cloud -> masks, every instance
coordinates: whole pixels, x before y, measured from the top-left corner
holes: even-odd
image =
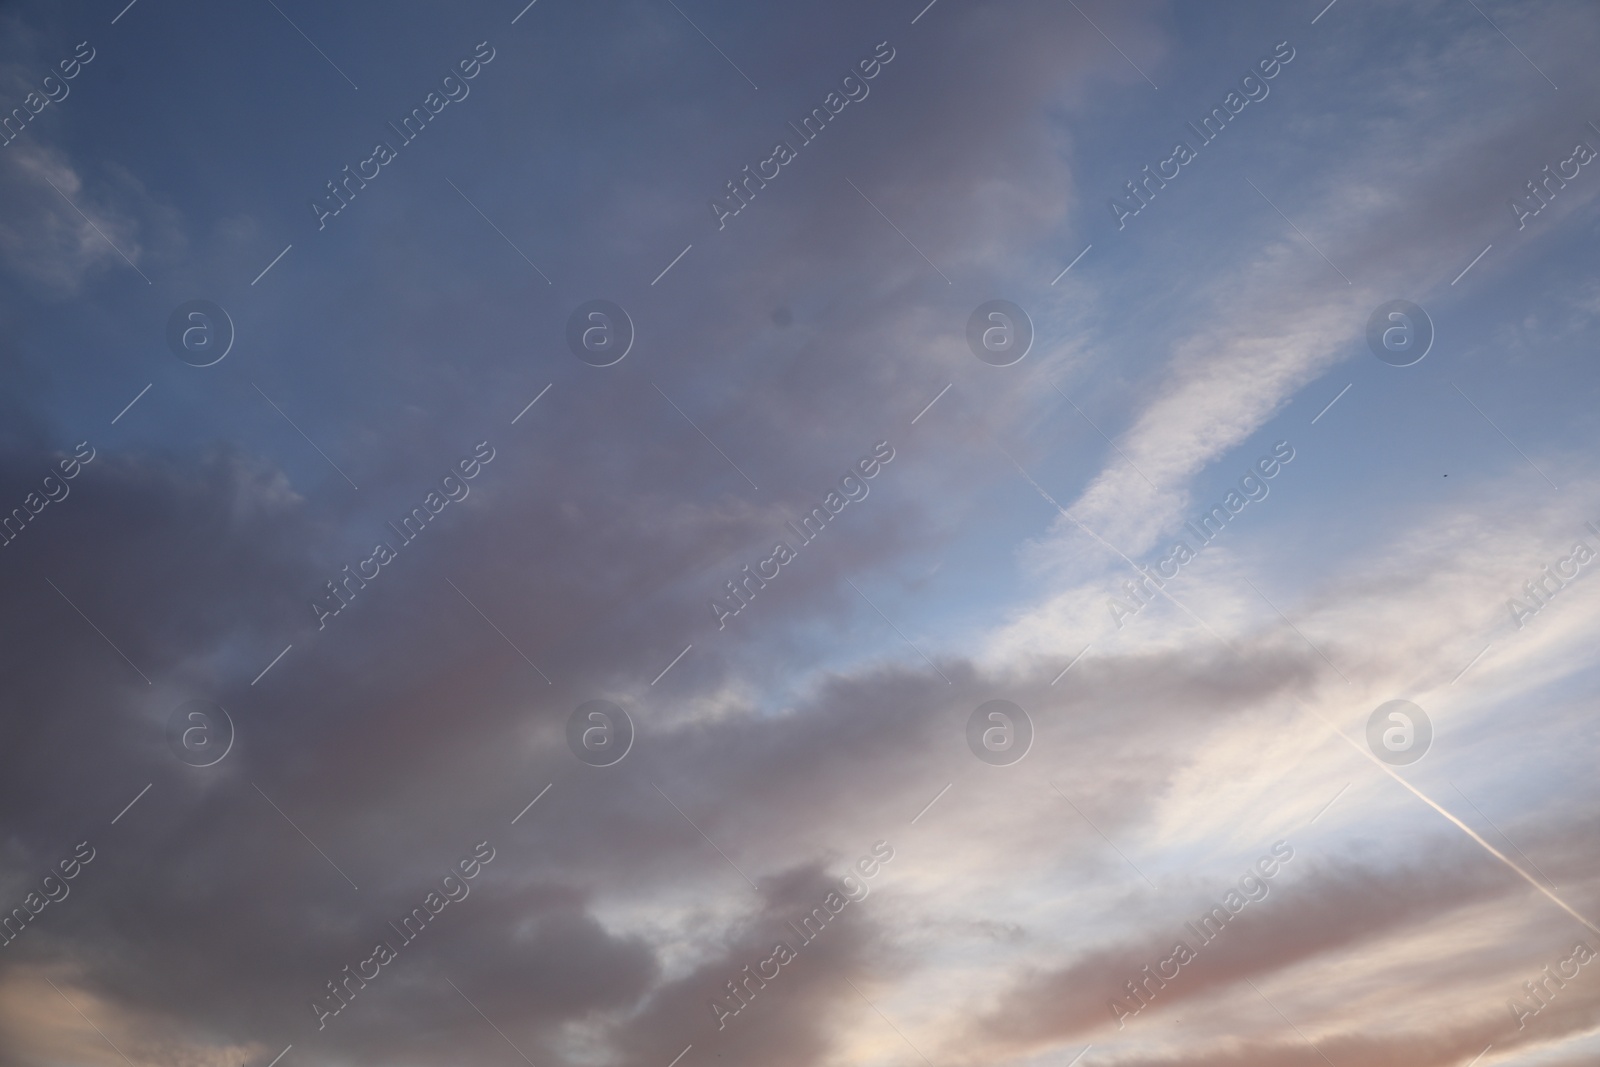
[[[21,208],[0,225],[0,257],[8,271],[32,284],[38,291],[59,298],[75,295],[88,275],[125,263],[117,248],[137,265],[144,255],[135,220],[85,195],[83,179],[60,152],[33,142],[18,141],[0,153],[0,195]]]
[[[1503,603],[1590,519],[1581,378],[1532,416],[1503,378],[1492,410],[1565,487],[1554,496],[1445,385],[1485,370],[1474,302],[1516,325],[1525,363],[1555,336],[1582,355],[1592,295],[1572,280],[1526,298],[1515,265],[1557,260],[1569,233],[1503,243],[1502,199],[1569,123],[1491,27],[1450,6],[1327,15],[1262,113],[1127,232],[1104,242],[1103,178],[1163,139],[1188,101],[1287,24],[1267,5],[1191,25],[1165,9],[1038,4],[859,11],[842,4],[760,17],[735,7],[531,8],[462,116],[319,236],[302,201],[436,50],[480,33],[479,11],[303,28],[342,61],[351,49],[381,71],[357,94],[270,46],[169,64],[205,31],[123,19],[131,100],[182,99],[179,130],[249,80],[192,177],[175,134],[114,138],[119,114],[83,94],[83,136],[15,144],[0,162],[8,322],[0,494],[17,504],[82,433],[101,453],[4,555],[0,677],[17,712],[0,731],[5,907],[80,839],[101,855],[0,957],[0,1030],[24,1065],[121,1060],[41,979],[50,976],[134,1060],[262,1067],[281,1049],[350,1066],[462,1058],[669,1065],[757,1059],[788,1065],[1066,1062],[1086,1042],[1119,1064],[1462,1063],[1487,1044],[1566,1057],[1588,1037],[1596,1001],[1577,983],[1521,1037],[1502,1002],[1575,936],[1570,918],[1349,746],[1377,702],[1404,693],[1435,716],[1435,750],[1405,778],[1585,907],[1595,882],[1587,704],[1595,597],[1578,583],[1518,631]],[[1168,592],[1119,631],[1105,613],[1131,568],[1018,477],[1006,453],[1093,533],[1141,562],[1289,415],[1302,457]],[[1273,840],[1302,856],[1141,1018],[1118,1032],[1105,1003]],[[899,50],[871,90],[720,233],[704,202],[879,39]],[[708,599],[878,439],[898,458],[745,614],[718,630]],[[321,1031],[308,1003],[473,844],[499,853],[461,900]],[[1372,371],[1360,336],[1372,305],[1401,294],[1436,311],[1439,351],[1410,378],[1364,379],[1310,438],[1307,388],[1336,367]],[[321,630],[309,604],[478,440],[499,453],[462,500]],[[724,1029],[708,1007],[880,839],[896,859]],[[169,306],[206,289],[235,313],[241,344],[215,369],[175,365],[159,336]],[[561,337],[572,307],[602,293],[629,306],[638,348],[604,372],[572,360]],[[1548,6],[1505,26],[1581,99],[1593,21]],[[973,306],[997,295],[1027,304],[1038,350],[1014,369],[978,364],[960,333]],[[594,769],[566,749],[566,718],[596,696],[624,705],[638,733],[627,760]],[[1023,763],[993,768],[966,750],[967,716],[998,696],[1027,708],[1037,736]],[[184,766],[167,745],[172,710],[194,697],[228,709],[236,747],[213,769]],[[135,375],[153,391],[113,430],[98,390]],[[1247,174],[1353,279],[1349,286],[1240,179]],[[159,300],[115,290],[125,264],[107,238],[156,279]],[[1440,486],[1429,446],[1482,464]],[[1587,225],[1590,195],[1575,186],[1552,222]],[[1491,239],[1496,252],[1453,290],[1449,280]],[[1096,248],[1058,287],[1049,280],[1091,240]],[[105,231],[97,234],[42,179],[49,178]]]

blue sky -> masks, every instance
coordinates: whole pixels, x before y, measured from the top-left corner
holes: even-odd
[[[25,1067],[161,1062],[221,1067],[465,1063],[882,1065],[1551,1065],[1593,1062],[1600,1003],[1591,966],[1533,1000],[1524,984],[1600,945],[1593,783],[1597,596],[1588,563],[1520,626],[1510,602],[1582,542],[1600,553],[1594,454],[1597,170],[1583,163],[1531,218],[1510,206],[1582,144],[1599,151],[1594,11],[1560,3],[1119,4],[924,0],[761,8],[718,0],[204,7],[100,2],[0,6],[0,106],[16,108],[74,53],[94,55],[0,152],[0,509],[23,509],[2,554],[0,892],[17,928],[0,952],[0,1047]],[[463,898],[331,1018],[314,998],[482,841],[496,849]],[[881,840],[895,858],[721,1029],[715,1001]],[[1112,600],[1276,448],[1294,457],[1148,605],[1120,619]],[[1127,986],[1279,840],[1295,850],[1270,887],[1140,1006]],[[995,298],[1023,307],[1036,335],[1024,360],[997,368],[968,348],[967,318]],[[593,299],[623,307],[636,336],[621,362],[597,368],[568,349],[568,318]],[[1035,740],[1020,761],[995,767],[967,748],[968,717],[997,698],[1027,710]],[[236,338],[221,362],[196,368],[168,346],[168,318],[195,299],[225,308]],[[597,768],[569,748],[568,718],[591,699],[623,707],[636,737],[622,761]],[[1395,299],[1422,307],[1435,337],[1421,362],[1396,368],[1368,347],[1368,317]],[[1415,763],[1391,763],[1366,740],[1373,709],[1400,698],[1424,710],[1433,740]],[[787,531],[875,446],[895,454],[810,545]],[[1183,138],[1197,154],[1122,227],[1111,201]],[[797,554],[724,626],[712,602],[782,538]],[[711,201],[783,139],[796,155],[721,227]],[[1190,131],[1265,57],[1291,55],[1208,145]],[[397,152],[322,228],[312,202],[383,139]],[[494,454],[408,544],[391,530],[467,457]],[[233,746],[205,767],[173,716],[197,699]],[[396,550],[334,616],[314,606],[383,539]],[[56,903],[35,891],[81,841],[97,850]],[[95,450],[54,503],[38,497],[80,441]],[[428,126],[407,145],[389,127],[434,94]],[[819,106],[837,112],[807,145],[789,128]]]

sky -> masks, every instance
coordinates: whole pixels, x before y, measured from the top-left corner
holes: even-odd
[[[1600,9],[1550,0],[1114,3],[1104,0],[881,0],[762,6],[714,0],[464,0],[460,4],[0,2],[0,1062],[10,1067],[1580,1067],[1600,1058],[1600,728],[1600,464],[1597,459]]]

